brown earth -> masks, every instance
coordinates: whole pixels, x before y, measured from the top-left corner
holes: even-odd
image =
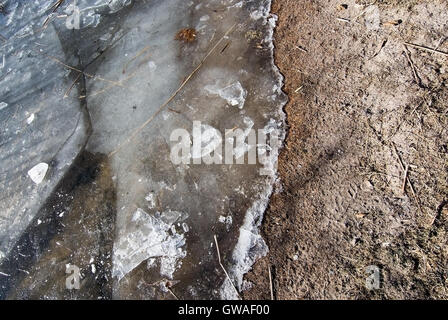
[[[276,62],[285,77],[285,91],[291,99],[285,109],[289,128],[287,140],[279,162],[280,183],[265,216],[263,234],[270,248],[268,256],[258,262],[246,277],[249,289],[243,293],[246,299],[270,299],[269,267],[272,272],[273,296],[277,299],[387,299],[448,298],[448,135],[447,131],[448,95],[448,5],[446,1],[372,1],[276,0],[272,8],[279,18],[276,34]],[[373,265],[380,269],[380,289],[368,290],[366,286],[367,267]],[[405,44],[406,42],[425,46],[439,51],[431,51]]]

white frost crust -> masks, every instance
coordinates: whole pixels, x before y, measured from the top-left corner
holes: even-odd
[[[273,192],[273,187],[277,180],[276,164],[278,160],[278,154],[273,159],[273,168],[275,168],[267,178],[268,182],[261,193],[259,197],[247,211],[243,224],[240,229],[240,236],[232,254],[233,263],[229,272],[233,282],[240,292],[243,288],[243,277],[252,267],[255,262],[267,254],[269,250],[259,231],[261,224],[271,196]],[[277,20],[277,16],[270,14],[272,2],[271,0],[267,0],[265,10],[260,9],[263,13],[263,23],[269,25],[268,34],[265,40],[271,52],[271,66],[277,77],[277,84],[273,87],[274,94],[282,95],[282,89],[284,79],[274,61],[274,50],[273,35]],[[220,295],[222,300],[236,300],[240,298],[236,293],[232,283],[226,278],[220,289]],[[284,128],[286,119],[283,109],[285,103],[280,103],[277,111],[277,115]],[[279,139],[283,142],[285,138],[285,133],[283,130]]]

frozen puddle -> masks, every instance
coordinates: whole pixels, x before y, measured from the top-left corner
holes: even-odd
[[[243,276],[257,259],[269,250],[258,232],[275,180],[276,152],[260,142],[254,147],[259,156],[269,152],[271,156],[264,165],[243,159],[255,150],[247,141],[235,148],[232,154],[243,160],[241,164],[225,162],[226,154],[213,155],[220,164],[197,163],[228,138],[226,131],[240,131],[245,139],[251,139],[251,130],[259,130],[266,135],[272,135],[273,129],[282,132],[284,126],[282,80],[273,62],[272,33],[276,18],[270,15],[270,0],[243,1],[225,0],[192,1],[178,0],[152,1],[78,1],[75,9],[68,0],[52,16],[45,31],[38,30],[47,19],[52,1],[36,1],[24,4],[6,3],[7,15],[0,17],[2,29],[7,31],[0,55],[6,57],[0,80],[2,93],[0,108],[2,164],[0,187],[3,195],[0,222],[0,273],[1,293],[2,297],[172,299],[174,293],[181,299],[239,298],[233,287],[220,268],[214,238],[216,234],[223,262],[237,288],[241,290]],[[190,150],[180,162],[173,161],[171,150],[178,144],[172,140],[173,131],[189,134],[184,146]],[[81,290],[74,292],[66,291],[66,265],[76,265],[81,271]],[[195,30],[190,42],[178,36],[181,29]],[[195,146],[195,137],[202,134],[202,144]],[[53,279],[44,278],[50,271],[58,275]],[[79,12],[79,29],[76,28],[76,12]],[[43,285],[44,279],[54,283]]]

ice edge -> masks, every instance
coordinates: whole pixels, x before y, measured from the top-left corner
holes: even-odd
[[[276,170],[271,175],[267,177],[267,184],[259,197],[247,211],[243,224],[240,228],[240,235],[232,254],[233,263],[229,272],[233,285],[227,277],[224,281],[220,289],[220,297],[224,300],[237,300],[241,298],[234,289],[234,285],[241,293],[244,275],[249,272],[256,261],[267,255],[269,250],[263,238],[260,234],[260,229],[263,219],[263,217],[269,203],[272,194],[274,190],[274,185],[278,178]],[[271,13],[272,5],[272,0],[267,0],[265,10],[263,16],[263,23],[268,25],[266,39],[269,40],[269,47],[271,59],[271,67],[277,77],[277,88],[279,88],[277,93],[279,97],[285,96],[279,104],[277,114],[282,125],[282,133],[280,137],[281,144],[280,148],[282,148],[286,135],[284,128],[286,127],[286,116],[283,109],[287,102],[287,96],[282,90],[284,83],[284,78],[279,69],[275,64],[274,53],[274,32],[277,20],[277,16]],[[278,153],[275,158],[275,163],[278,163]]]

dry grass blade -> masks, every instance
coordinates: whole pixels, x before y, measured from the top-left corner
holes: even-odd
[[[50,15],[46,18],[43,24],[42,29],[45,29],[48,25],[49,21],[50,23],[51,16],[63,3],[66,0],[58,0],[50,7],[51,11]]]
[[[52,9],[52,12],[55,12],[62,4],[65,0],[59,0],[57,1],[49,8]]]
[[[431,48],[424,46],[411,43],[407,42],[405,42],[405,45],[418,49],[426,51],[443,55],[447,57],[448,57],[448,53],[446,52]]]
[[[420,200],[417,195],[414,188],[412,183],[409,177],[409,172],[404,163],[400,155],[399,154],[397,149],[394,143],[392,141],[392,145],[396,155],[399,161],[401,167],[406,176],[406,180],[408,185],[409,185],[414,198],[421,213],[424,214],[424,213],[421,206]]]
[[[116,87],[116,85],[112,84],[113,85],[109,85],[104,88],[100,90],[89,94],[89,97],[93,97],[106,92],[112,88]],[[123,83],[133,78],[137,73],[137,70],[130,75],[124,79],[123,79],[118,82],[121,85],[123,85]],[[87,97],[83,95],[82,95],[78,98],[82,99]]]
[[[415,82],[421,87],[422,87],[421,79],[418,75],[416,68],[412,60],[408,51],[408,49],[406,45],[404,45],[404,51],[407,59],[411,67],[413,74]]]
[[[241,299],[241,297],[236,287],[230,277],[222,263],[221,258],[219,247],[216,235],[214,235],[214,239],[216,247],[218,258],[219,265],[220,265],[227,278],[230,282],[232,285],[232,286],[240,299]]]
[[[148,45],[138,52],[137,55],[127,62],[123,67],[123,74],[127,72],[126,71],[129,65],[130,64],[137,59],[144,53],[148,50],[149,50],[150,46]]]
[[[272,278],[271,267],[272,266],[268,265],[269,280],[270,286],[270,290],[271,300],[274,300],[273,285]]]
[[[169,287],[167,287],[167,289],[172,296],[177,300],[179,300],[179,299]]]
[[[76,84],[80,78],[82,74],[83,73],[78,73],[78,75],[75,79],[72,84],[67,90],[64,94],[64,99],[68,97],[71,91]]]
[[[402,188],[402,192],[405,193],[407,180],[408,178],[409,166],[407,163],[405,170],[403,178]]]
[[[119,82],[111,80],[106,79],[102,77],[93,75],[85,72],[75,67],[66,64],[57,58],[53,56],[40,52],[36,50],[38,53],[43,55],[68,69],[75,71],[95,80],[95,79],[113,84],[115,86],[123,87],[123,85]]]

